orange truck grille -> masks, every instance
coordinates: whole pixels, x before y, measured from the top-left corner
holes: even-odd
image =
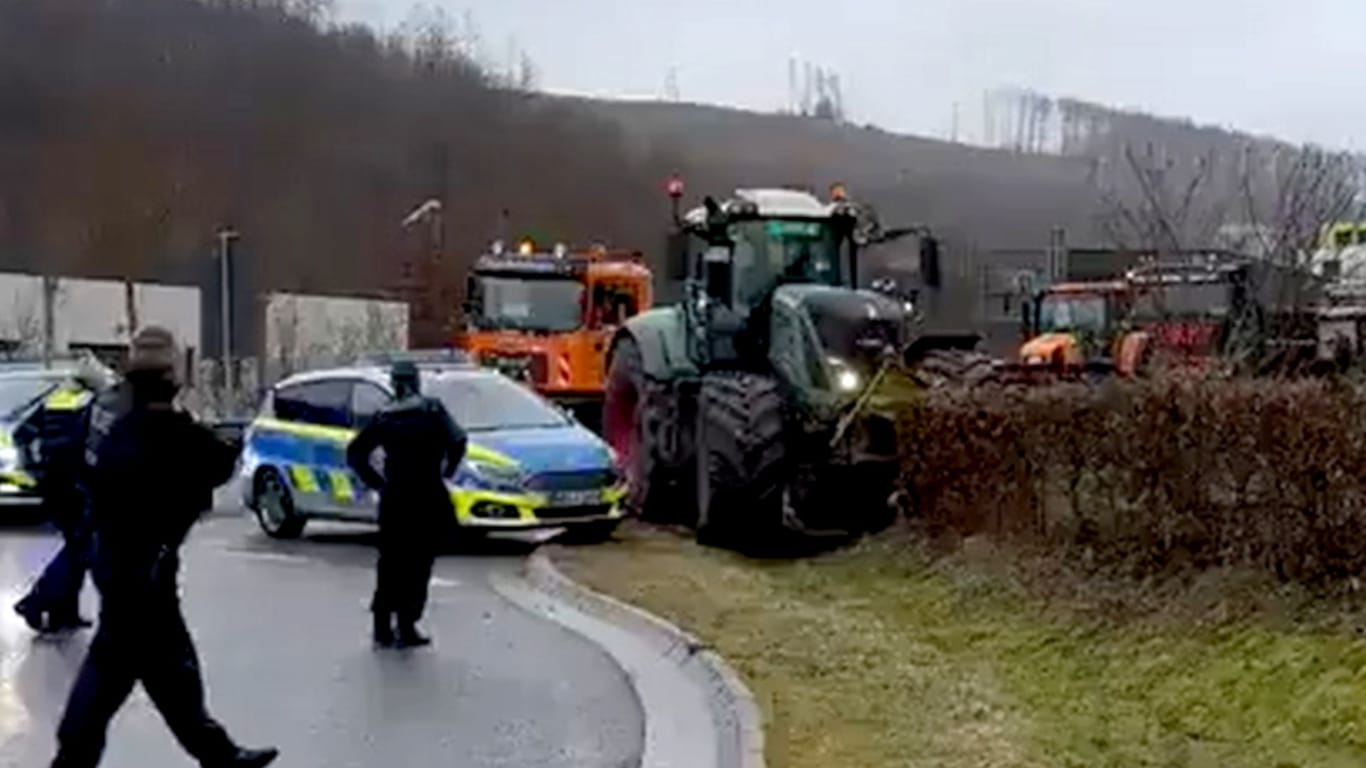
[[[547,381],[548,368],[546,355],[541,353],[500,355],[495,353],[484,353],[479,356],[480,363],[485,366],[497,370],[513,379],[537,385],[544,385]]]

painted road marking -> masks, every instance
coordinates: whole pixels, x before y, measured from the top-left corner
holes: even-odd
[[[233,556],[241,558],[266,562],[274,562],[296,564],[304,564],[312,562],[312,558],[302,555],[278,552],[249,550],[243,549],[228,548],[223,551]]]

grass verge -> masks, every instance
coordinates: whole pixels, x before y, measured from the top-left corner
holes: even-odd
[[[571,576],[600,591],[625,599],[687,628],[721,652],[745,678],[764,712],[771,768],[1033,766],[1216,766],[1223,768],[1331,768],[1366,765],[1366,643],[1344,631],[1256,617],[1208,622],[1121,618],[1043,599],[993,568],[932,560],[905,541],[877,540],[831,555],[795,562],[757,562],[702,547],[668,532],[632,526],[606,545],[556,551],[556,560]]]

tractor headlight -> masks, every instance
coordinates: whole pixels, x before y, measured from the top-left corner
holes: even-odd
[[[519,493],[524,490],[525,476],[518,467],[478,460],[466,459],[457,472],[454,480],[457,485],[468,488],[504,492]]]
[[[836,376],[836,384],[838,389],[843,392],[851,393],[858,390],[861,382],[861,379],[857,372],[846,368],[838,372]]]
[[[833,370],[833,375],[832,379],[835,387],[840,393],[852,393],[858,391],[862,383],[862,378],[858,372],[842,359],[837,357],[828,357],[827,361]]]

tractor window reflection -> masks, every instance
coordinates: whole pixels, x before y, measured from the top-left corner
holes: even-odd
[[[1044,298],[1040,306],[1040,329],[1045,332],[1066,332],[1077,331],[1099,333],[1105,331],[1107,320],[1106,298],[1099,296],[1073,295],[1052,295]]]
[[[736,299],[742,305],[753,305],[778,284],[788,282],[805,282],[840,285],[844,278],[838,243],[828,223],[803,220],[759,220],[744,222],[732,228],[733,247],[732,256],[736,279]]]

